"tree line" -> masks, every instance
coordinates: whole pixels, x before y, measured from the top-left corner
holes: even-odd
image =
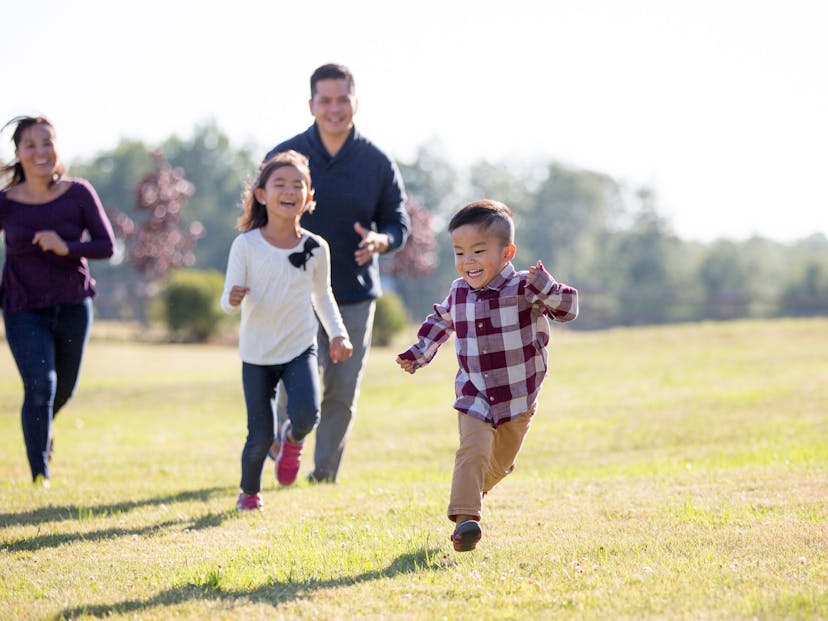
[[[668,219],[658,212],[657,196],[647,187],[631,187],[605,173],[577,168],[554,160],[519,166],[481,160],[462,170],[451,164],[435,143],[422,145],[412,161],[398,161],[417,224],[416,249],[395,265],[394,257],[383,257],[387,280],[385,288],[401,296],[412,320],[420,320],[444,294],[455,276],[452,248],[445,226],[453,211],[469,201],[485,197],[504,201],[515,213],[518,250],[514,265],[523,270],[539,257],[558,279],[578,287],[581,297],[581,315],[573,328],[584,329],[690,321],[828,315],[828,238],[820,232],[790,244],[759,237],[741,241],[722,239],[707,243],[682,240],[674,232]],[[243,185],[255,171],[262,154],[247,146],[236,147],[214,123],[196,127],[190,138],[169,137],[157,149],[135,140],[123,140],[111,150],[72,164],[70,173],[91,180],[111,216],[139,224],[145,217],[136,198],[136,187],[156,166],[156,150],[193,185],[179,215],[185,230],[199,232],[189,251],[193,269],[225,271]],[[130,266],[123,245],[111,263],[93,266],[100,292],[96,304],[98,315],[105,318],[136,318],[146,298],[156,294],[163,282],[149,280]],[[435,260],[422,260],[431,252]]]

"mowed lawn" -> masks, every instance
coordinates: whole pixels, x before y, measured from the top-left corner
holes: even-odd
[[[429,367],[410,377],[394,365],[395,348],[372,350],[356,420],[338,485],[312,486],[304,482],[310,444],[297,486],[280,490],[267,463],[263,513],[238,515],[234,510],[245,424],[239,364],[234,347],[161,345],[101,340],[102,324],[90,346],[77,396],[57,419],[52,489],[32,488],[20,430],[21,383],[5,343],[0,351],[0,619],[782,619],[828,619],[828,319],[716,323],[589,332],[553,329],[550,367],[537,414],[515,471],[485,499],[482,542],[473,553],[453,552],[445,513],[456,441],[456,419],[451,409],[455,361],[451,342]]]

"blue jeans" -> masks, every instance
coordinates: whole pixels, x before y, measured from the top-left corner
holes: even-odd
[[[277,386],[281,380],[290,398],[287,414],[291,424],[291,434],[296,442],[301,443],[307,434],[311,432],[319,421],[320,399],[317,354],[317,347],[313,345],[288,363],[273,365],[257,365],[244,362],[242,366],[243,391],[247,408],[247,437],[242,454],[242,466],[241,489],[246,495],[260,492],[263,466],[274,437],[274,415],[272,404]]]
[[[22,379],[24,387],[24,398],[21,415],[24,440],[33,479],[41,474],[48,478],[50,474],[47,460],[53,419],[74,393],[77,382],[83,354],[93,319],[92,299],[87,297],[83,303],[57,305],[46,309],[24,310],[4,314],[6,338]]]

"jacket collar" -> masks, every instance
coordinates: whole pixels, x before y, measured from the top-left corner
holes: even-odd
[[[492,278],[492,280],[485,286],[479,289],[472,289],[464,279],[463,283],[468,289],[479,293],[488,290],[499,291],[507,285],[517,273],[512,263],[508,262],[500,272]]]

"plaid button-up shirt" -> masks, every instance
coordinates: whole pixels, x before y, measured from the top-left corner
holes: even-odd
[[[399,356],[403,359],[413,361],[418,368],[429,363],[441,345],[454,333],[456,337],[456,351],[459,367],[455,382],[456,400],[454,409],[491,423],[495,427],[527,411],[534,405],[547,369],[547,346],[549,339],[549,318],[557,322],[567,322],[576,318],[578,311],[577,289],[557,282],[544,268],[538,271],[532,284],[526,285],[527,272],[517,272],[509,262],[500,273],[484,288],[473,290],[462,278],[455,280],[446,299],[435,306],[418,331],[418,342]]]

